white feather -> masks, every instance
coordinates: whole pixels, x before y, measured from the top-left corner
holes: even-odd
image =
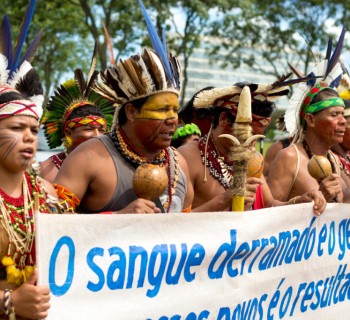
[[[8,61],[6,57],[2,54],[0,54],[0,84],[5,84],[7,82],[8,78],[9,72],[7,68],[8,68]]]
[[[37,109],[37,113],[40,119],[43,113],[43,107],[42,107],[44,100],[44,96],[42,95],[35,95],[31,97],[30,96],[30,100],[36,105]]]
[[[129,76],[127,72],[121,63],[118,63],[115,74],[112,74],[118,82],[119,86],[119,87],[130,100],[138,96],[138,92],[135,86]]]
[[[29,62],[25,61],[21,64],[21,65],[19,69],[15,72],[12,78],[9,82],[10,86],[11,86],[14,88],[20,79],[24,77],[32,68],[31,64]]]
[[[329,84],[334,80],[336,79],[343,74],[343,70],[340,63],[337,63],[333,68],[326,78],[325,81]]]
[[[305,98],[305,97],[310,89],[311,88],[305,84],[307,83],[301,83],[296,85],[295,85],[292,97],[289,100],[289,105],[285,113],[284,119],[285,121],[286,128],[289,133],[294,136],[297,133],[301,126],[299,118],[301,105]]]
[[[302,128],[300,120],[300,111],[302,104],[311,88],[305,83],[300,83],[294,87],[294,92],[292,96],[289,101],[289,106],[286,111],[284,119],[287,131],[293,136],[297,136],[300,132]],[[341,66],[338,62],[330,73],[325,79],[321,76],[324,76],[326,71],[327,67],[328,60],[323,60],[308,74],[313,73],[316,77],[320,75],[320,78],[316,78],[316,83],[325,82],[329,85],[332,81],[342,74]]]
[[[242,90],[240,87],[236,86],[229,86],[231,87],[215,88],[209,90],[205,90],[199,93],[195,98],[193,106],[196,108],[204,108],[212,106],[215,102],[218,99],[226,96],[230,96],[237,95],[237,103],[239,100],[239,94],[240,94]]]
[[[165,73],[163,65],[161,61],[158,57],[153,51],[149,51],[149,53],[153,62],[156,64],[159,77],[159,78],[161,81],[161,90],[163,90],[167,89],[167,82]]]
[[[144,86],[147,93],[152,93],[154,90],[154,85],[153,80],[150,74],[147,69],[146,65],[141,56],[140,58],[137,62],[140,68],[141,72],[141,82]]]

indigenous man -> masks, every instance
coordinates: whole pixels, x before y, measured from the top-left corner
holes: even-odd
[[[51,182],[53,182],[66,156],[75,149],[78,145],[92,137],[98,136],[105,133],[111,126],[113,115],[115,109],[110,102],[91,90],[91,88],[97,78],[98,72],[94,71],[97,51],[96,44],[89,72],[89,78],[85,80],[81,69],[75,69],[75,79],[71,79],[63,83],[51,98],[45,110],[42,122],[46,138],[51,149],[58,147],[63,143],[66,151],[52,156],[40,164],[40,173],[42,177]]]
[[[135,55],[110,67],[101,75],[101,79],[96,86],[96,91],[118,106],[114,118],[114,125],[110,134],[87,141],[71,153],[64,163],[55,181],[62,193],[69,194],[79,204],[78,212],[95,212],[116,211],[120,213],[149,213],[189,211],[193,200],[193,189],[189,179],[189,175],[186,161],[176,150],[169,147],[178,123],[179,96],[181,81],[181,68],[177,58],[167,54],[165,44],[161,42],[149,18],[146,20],[149,34],[157,51],[146,50],[140,55]],[[168,180],[168,186],[162,195],[154,201],[137,197],[133,189],[133,176],[136,168],[145,163],[149,163],[165,167],[167,172]],[[252,198],[246,198],[246,205],[251,206]],[[147,17],[147,12],[140,1],[143,13]],[[256,185],[250,186],[255,192]]]
[[[180,212],[191,205],[191,194],[187,194],[187,186],[186,177],[188,173],[185,161],[175,150],[170,148],[172,136],[177,126],[178,98],[180,87],[180,79],[166,72],[160,57],[155,52],[145,49],[142,55],[136,55],[109,68],[101,75],[102,81],[97,90],[104,95],[119,105],[115,115],[115,125],[110,133],[96,139],[91,139],[80,146],[69,155],[63,165],[57,177],[55,183],[69,189],[81,202],[78,211],[85,212],[115,211],[129,213],[151,213],[163,211],[171,211]],[[145,162],[165,167],[169,178],[168,186],[157,202],[158,208],[154,202],[146,199],[138,199],[133,190],[132,179],[136,168]],[[177,74],[181,72],[176,58],[167,56]],[[137,75],[142,72],[146,73],[147,79],[131,78],[133,74]],[[151,66],[158,66],[157,70]]]
[[[308,81],[299,84],[290,100],[290,104],[285,115],[285,121],[288,132],[294,137],[293,144],[287,148],[280,151],[272,164],[273,170],[269,171],[267,180],[274,197],[281,201],[297,201],[302,194],[313,190],[321,190],[328,202],[342,202],[343,196],[338,162],[334,154],[330,151],[331,147],[343,141],[346,123],[344,116],[344,103],[334,88],[338,85],[342,75],[342,69],[338,61],[342,41],[339,41],[333,55],[320,63],[308,76]],[[332,174],[319,181],[310,175],[307,168],[308,162],[313,155],[328,157],[332,167]],[[343,30],[341,40],[344,36],[345,30]]]
[[[226,139],[219,138],[220,135],[232,133],[232,127],[235,121],[235,117],[237,113],[237,107],[241,91],[245,85],[249,85],[252,98],[252,114],[253,120],[251,125],[253,134],[262,134],[270,122],[270,116],[273,110],[273,99],[279,96],[286,94],[289,90],[281,89],[275,90],[270,86],[265,85],[249,84],[240,83],[234,86],[225,88],[215,88],[199,94],[194,102],[194,106],[198,108],[209,106],[214,106],[214,114],[211,131],[206,135],[197,143],[190,143],[178,149],[186,159],[189,167],[191,181],[193,185],[195,194],[194,195],[193,208],[200,208],[205,211],[222,210],[230,210],[231,206],[232,196],[230,189],[234,172],[233,164],[228,158],[229,151],[231,146]],[[261,179],[251,177],[247,179],[248,182],[260,184],[255,198],[254,209],[285,204],[274,200],[264,180],[264,178],[261,174]],[[314,210],[316,214],[323,211],[325,203],[323,197],[316,193],[310,193],[304,195],[300,202],[306,202],[316,198]]]
[[[188,171],[185,160],[175,150],[170,147],[172,136],[177,127],[179,106],[178,99],[181,83],[181,71],[179,60],[166,52],[166,45],[161,42],[155,29],[150,20],[142,3],[141,4],[150,36],[157,51],[145,50],[142,54],[136,55],[112,65],[102,74],[95,90],[118,106],[114,118],[114,124],[111,133],[89,140],[74,150],[66,159],[55,181],[61,191],[71,195],[77,205],[80,201],[78,212],[95,212],[116,211],[120,213],[143,213],[180,212],[191,205],[193,194],[187,187],[187,181]],[[137,197],[133,189],[133,176],[136,169],[143,164],[151,164],[165,168],[168,179],[167,187],[161,196],[153,201]]]

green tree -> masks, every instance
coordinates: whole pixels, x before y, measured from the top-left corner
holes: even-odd
[[[348,14],[345,8],[348,4],[325,1],[275,0],[273,1],[257,1],[223,14],[221,20],[216,20],[212,26],[211,35],[221,39],[220,43],[210,49],[211,59],[222,60],[222,66],[230,65],[237,68],[243,63],[260,73],[278,76],[289,71],[287,61],[296,66],[305,74],[315,62],[324,57],[329,36],[335,40],[339,35],[342,22]]]
[[[55,88],[63,79],[67,79],[73,77],[73,70],[78,67],[86,69],[89,62],[85,57],[90,57],[93,47],[93,43],[88,44],[87,39],[88,33],[82,18],[82,12],[80,6],[76,6],[70,1],[64,1],[46,0],[37,2],[33,18],[27,38],[27,42],[31,41],[41,28],[43,33],[33,64],[38,71],[43,84],[46,101]],[[12,0],[3,0],[0,12],[3,17],[5,13],[9,15],[12,27],[12,34],[15,39],[18,33],[19,28],[24,16],[25,9],[28,3],[28,0],[18,0],[14,6]]]

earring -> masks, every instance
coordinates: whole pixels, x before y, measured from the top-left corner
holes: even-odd
[[[66,149],[70,148],[72,145],[72,140],[70,136],[65,136],[62,140],[63,144]]]

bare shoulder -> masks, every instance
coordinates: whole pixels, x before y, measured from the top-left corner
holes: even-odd
[[[292,161],[297,158],[297,152],[294,146],[292,145],[291,145],[286,148],[282,149],[278,152],[274,161],[275,164],[279,162],[284,162],[289,163],[285,161]],[[295,146],[298,148],[296,144]]]
[[[108,152],[103,143],[98,139],[93,139],[88,140],[81,144],[70,153],[65,160],[62,167],[67,163],[71,164],[73,162],[79,165],[83,165],[87,162],[90,166],[94,166],[96,163],[100,166],[100,161],[103,161],[103,158]]]
[[[264,157],[270,157],[274,158],[274,157],[279,151],[283,149],[283,147],[282,143],[278,140],[279,141],[276,141],[268,148],[266,152],[266,156]]]
[[[101,170],[104,166],[105,161],[108,156],[108,152],[103,143],[98,139],[93,138],[88,140],[81,144],[69,154],[63,163],[61,167],[55,180],[56,183],[64,185],[67,183],[66,180],[72,180],[72,175],[78,179],[77,173],[79,173],[79,178],[86,177],[83,179],[89,180],[93,175]]]
[[[189,167],[187,162],[183,155],[179,152],[177,152],[178,157],[178,161],[181,168],[185,173],[187,177],[189,174]]]
[[[49,159],[39,163],[40,165],[40,176],[45,179],[51,182],[53,182],[58,172],[58,169],[54,163]]]
[[[191,142],[186,144],[178,148],[178,150],[181,154],[186,160],[188,164],[188,166],[192,166],[191,164],[199,158],[200,158],[200,154],[197,141],[193,141]]]

